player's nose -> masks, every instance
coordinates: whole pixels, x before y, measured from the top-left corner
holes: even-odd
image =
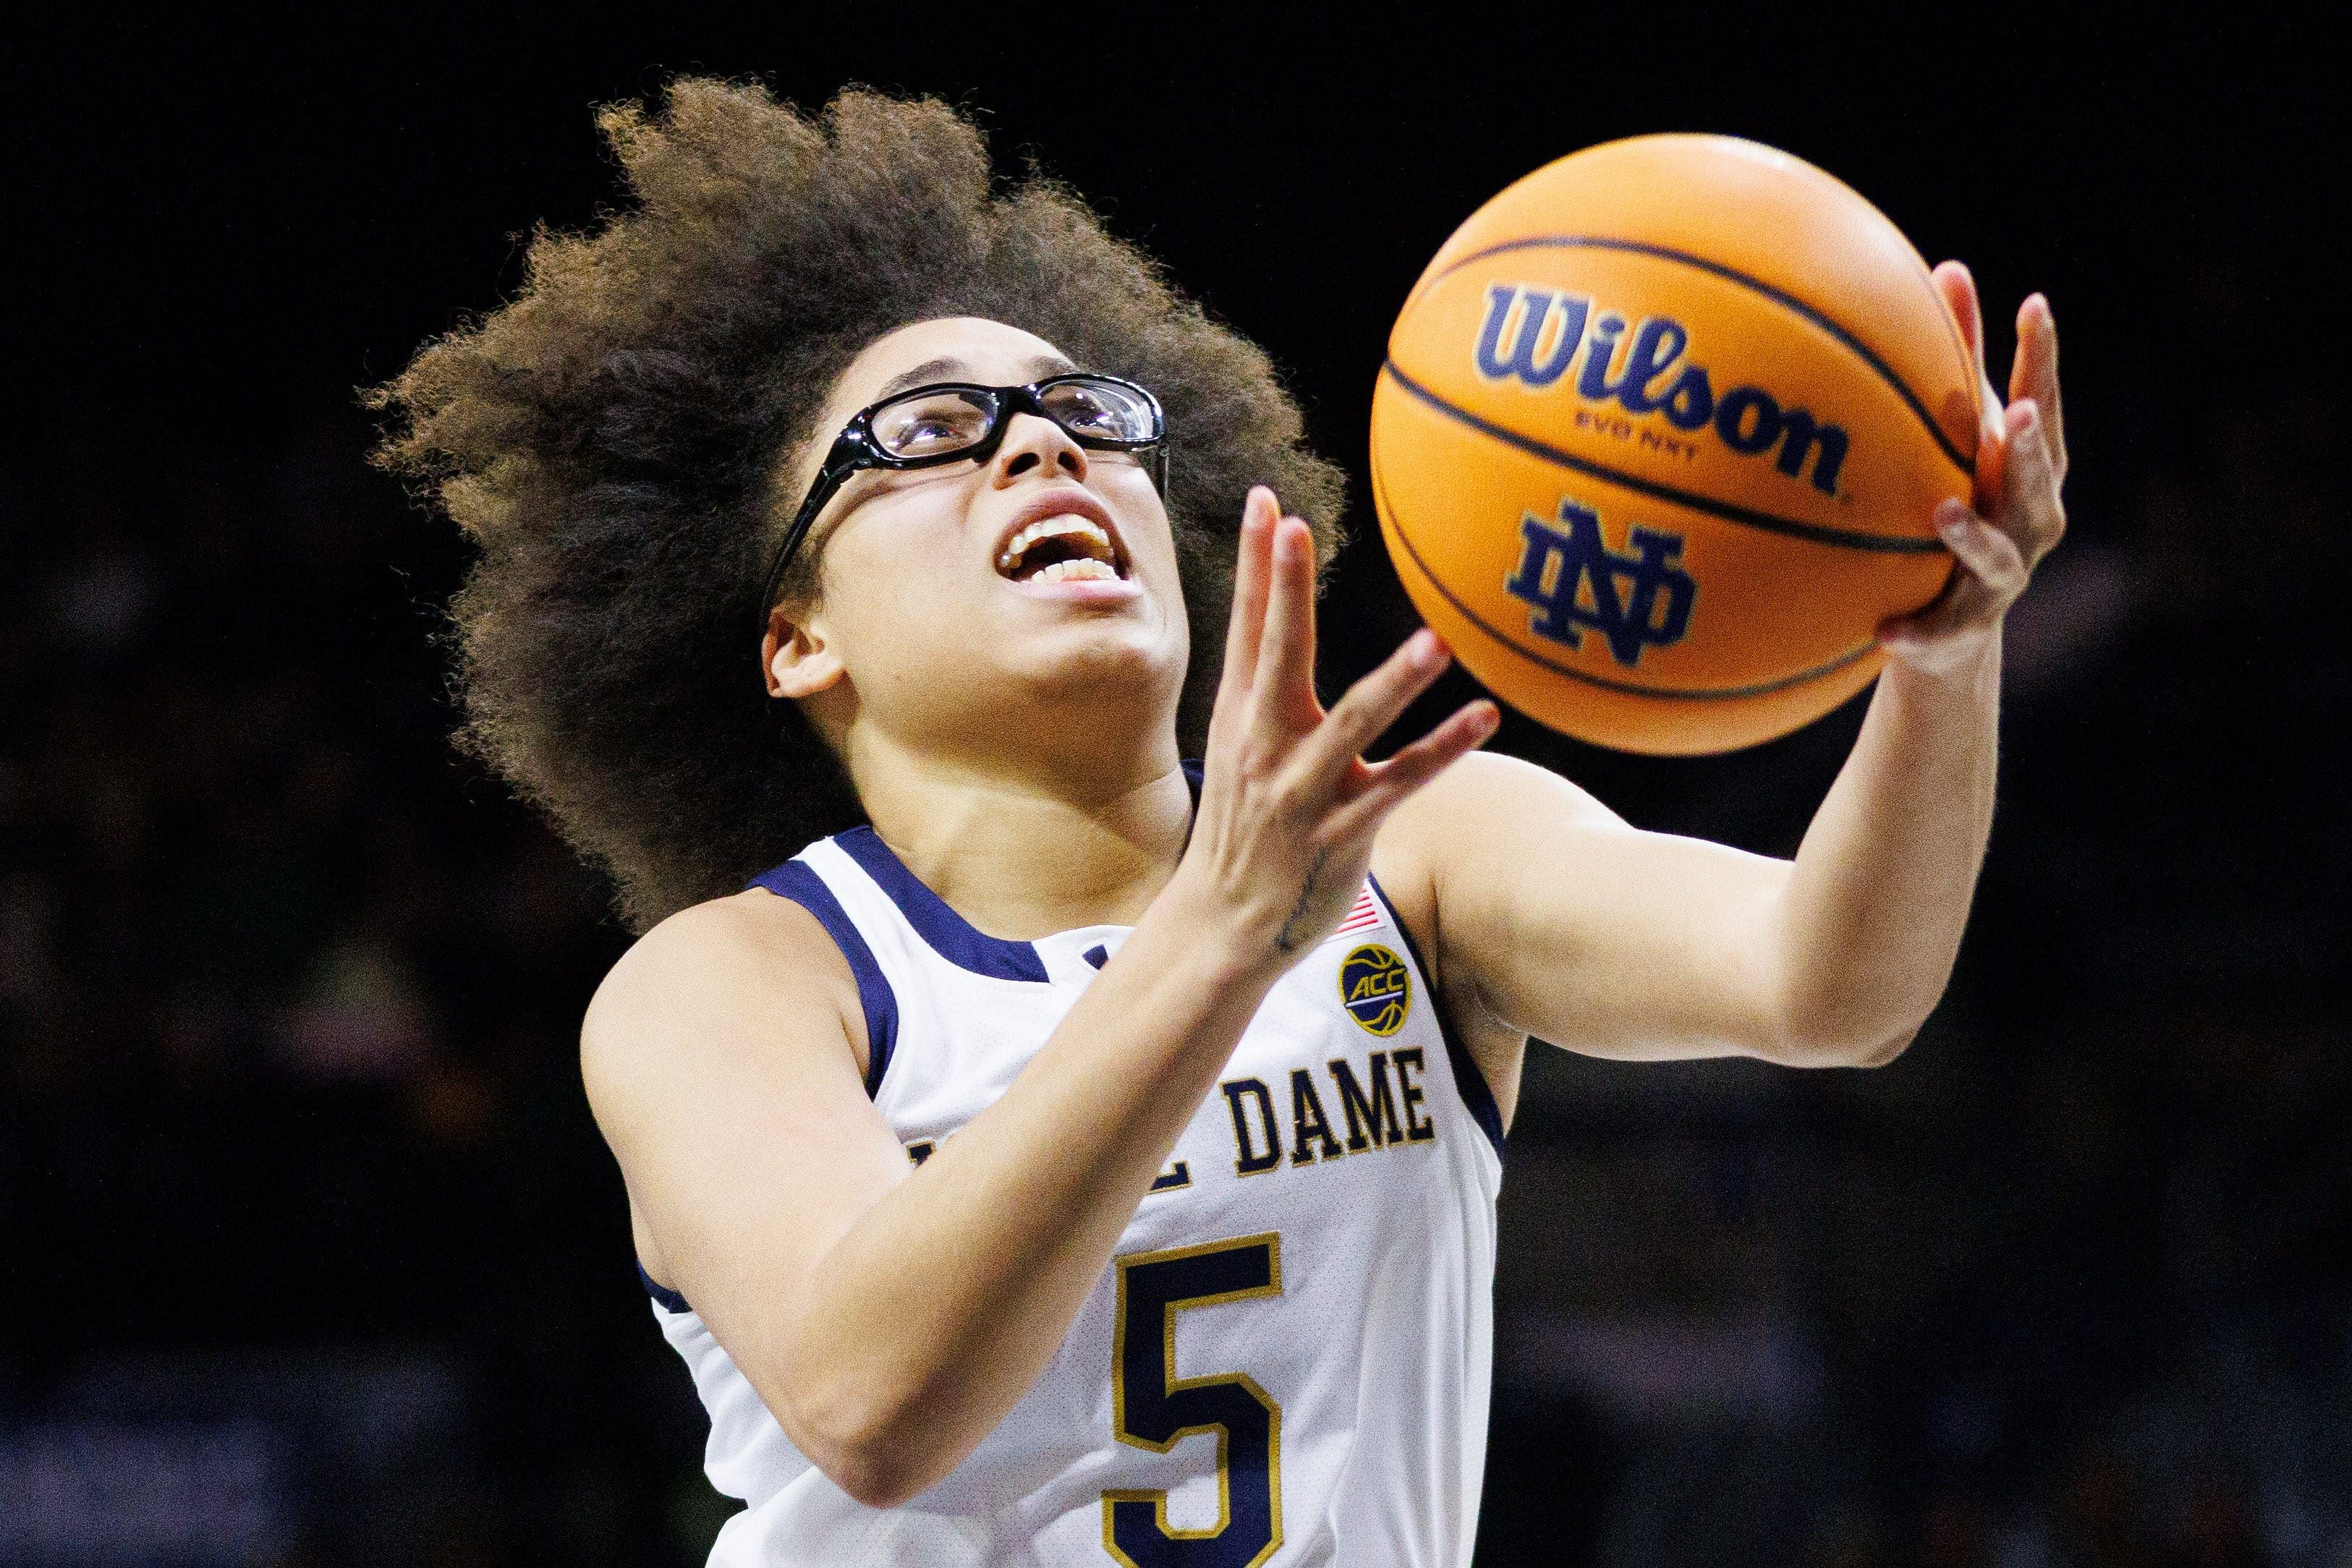
[[[1001,487],[1025,477],[1066,478],[1084,484],[1088,469],[1087,452],[1055,422],[1029,413],[1014,413],[993,460],[993,482]]]

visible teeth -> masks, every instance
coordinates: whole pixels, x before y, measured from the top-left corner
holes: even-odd
[[[1018,531],[1005,546],[997,562],[1000,572],[1010,573],[1029,548],[1043,538],[1065,536],[1081,539],[1097,551],[1106,564],[1114,557],[1109,535],[1098,525],[1084,517],[1066,514],[1034,521]]]
[[[1024,580],[1048,583],[1068,579],[1115,580],[1117,573],[1108,563],[1090,558],[1073,558],[1049,564]]]

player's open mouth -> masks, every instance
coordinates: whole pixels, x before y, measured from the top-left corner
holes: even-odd
[[[995,565],[1000,574],[1015,582],[1043,584],[1069,580],[1123,580],[1128,575],[1114,538],[1101,524],[1076,513],[1065,513],[1031,521],[1013,535],[1001,549]]]

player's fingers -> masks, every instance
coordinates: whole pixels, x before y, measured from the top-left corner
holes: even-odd
[[[2002,607],[2022,591],[2030,570],[2018,544],[2008,534],[1958,503],[1948,500],[1938,507],[1936,523],[1939,536],[1965,569],[1966,574],[1981,583]],[[1955,586],[1954,598],[1964,597],[1965,584]]]
[[[1995,493],[1990,484],[1998,472],[2001,400],[1992,385],[1986,365],[1986,348],[1981,307],[1972,275],[1962,262],[1946,261],[1934,269],[1931,279],[1955,319],[1969,355],[1972,358],[1979,383],[1979,493],[1980,497]],[[1985,449],[1990,444],[1993,449],[1989,455]]]
[[[1325,821],[1326,833],[1343,840],[1370,828],[1394,808],[1468,752],[1482,745],[1500,725],[1500,711],[1493,701],[1482,698],[1467,704],[1419,739],[1367,770],[1370,777],[1357,796]]]
[[[1214,754],[1234,735],[1245,733],[1265,610],[1272,516],[1276,510],[1270,493],[1258,486],[1246,501],[1237,547],[1234,591],[1229,617],[1225,659],[1213,706],[1209,728],[1210,751]]]
[[[1315,654],[1313,542],[1306,523],[1295,517],[1283,517],[1275,524],[1271,541],[1268,591],[1264,630],[1258,652],[1252,705],[1260,731],[1269,719],[1296,725],[1313,706],[1312,674]]]
[[[1980,449],[1988,441],[1997,446],[2006,442],[2003,420],[2005,403],[1988,374],[1980,379],[1979,391],[1981,419]]]
[[[1931,275],[1935,286],[1951,311],[1980,379],[1986,375],[1983,324],[1977,289],[1969,269],[1958,260],[1948,260],[1935,267]]]
[[[1892,651],[1905,653],[1937,641],[1993,610],[1990,592],[1970,570],[1956,569],[1939,597],[1916,612],[1885,620],[1877,629],[1878,641]]]
[[[2014,540],[2029,570],[2063,537],[2065,522],[2058,479],[2045,436],[2046,426],[2035,401],[2027,399],[2011,403],[2005,417],[2009,433],[2000,528]]]
[[[1218,706],[1223,708],[1225,691],[1247,691],[1254,682],[1266,607],[1269,541],[1279,507],[1268,486],[1253,486],[1245,501],[1237,547],[1235,579],[1229,621],[1225,659]]]
[[[1975,578],[1964,572],[1958,574],[1948,595],[1924,611],[1884,622],[1878,631],[1878,642],[1892,653],[1915,659],[1927,649],[1996,616],[1991,596]]]
[[[1307,743],[1307,765],[1325,778],[1334,778],[1371,744],[1435,681],[1450,662],[1450,654],[1435,633],[1424,628],[1413,633],[1382,664],[1351,685],[1336,704]]]
[[[2068,465],[2058,369],[2058,341],[2053,313],[2045,297],[2038,293],[2029,296],[2020,308],[2017,319],[2018,350],[2011,379],[2011,401],[2031,399],[2039,408],[2054,479],[2063,486]]]

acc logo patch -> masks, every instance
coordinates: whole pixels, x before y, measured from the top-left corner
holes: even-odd
[[[1382,945],[1369,944],[1353,948],[1343,959],[1339,971],[1339,988],[1343,1006],[1359,1025],[1375,1036],[1385,1037],[1397,1032],[1407,1018],[1411,1004],[1410,969],[1395,952]]]

